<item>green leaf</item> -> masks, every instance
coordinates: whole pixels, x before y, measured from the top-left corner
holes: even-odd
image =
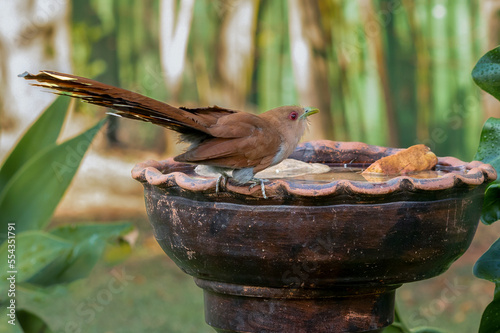
[[[500,119],[496,118],[489,118],[484,125],[481,133],[479,146],[476,154],[474,159],[490,164],[496,169],[500,169]]]
[[[61,256],[31,278],[28,282],[35,285],[46,286],[63,283],[68,283],[88,276],[94,266],[101,257],[107,244],[115,240],[128,232],[134,227],[129,223],[111,223],[109,224],[89,224],[67,225],[56,228],[51,231],[52,235],[65,240],[72,244],[72,252],[67,256]]]
[[[52,288],[43,288],[25,283],[18,283],[16,290],[16,310],[19,315],[18,318],[26,332],[51,332],[48,324],[44,326],[43,323],[54,323],[47,314],[51,312],[46,310],[52,307],[52,304],[71,297],[66,286],[56,286]],[[45,331],[27,331],[25,326],[26,324],[34,328],[42,328],[47,330]]]
[[[114,223],[90,223],[71,225],[65,225],[54,228],[50,232],[52,235],[63,238],[76,244],[89,241],[93,244],[100,240],[109,241],[120,236],[122,236],[134,229],[130,222],[116,222]]]
[[[497,282],[495,289],[495,296],[492,302],[488,305],[484,311],[481,319],[480,326],[478,333],[496,333],[500,332],[500,284]]]
[[[64,122],[70,100],[70,98],[63,96],[59,96],[42,114],[26,132],[4,162],[0,169],[0,189],[4,188],[7,183],[14,175],[27,161],[45,148],[55,143],[59,135]]]
[[[52,235],[65,240],[73,244],[73,250],[70,256],[61,258],[53,262],[47,270],[41,271],[38,275],[33,277],[29,282],[34,284],[46,286],[61,283],[68,283],[88,276],[94,266],[101,257],[108,243],[115,241],[120,237],[131,231],[134,227],[129,223],[125,223],[94,224],[65,225],[51,230]]]
[[[396,324],[393,324],[387,327],[383,330],[383,333],[407,333],[403,329]]]
[[[474,159],[490,164],[498,171],[500,171],[500,119],[494,118],[489,118],[484,125],[481,133],[479,146]],[[485,194],[481,219],[484,224],[491,224],[500,219],[500,180],[498,179],[490,184],[486,190]]]
[[[479,278],[484,279],[496,283],[500,283],[500,237],[477,261],[474,266],[473,271],[474,275]]]
[[[0,332],[11,333],[23,333],[23,331],[18,320],[14,317],[13,313],[11,318],[10,315],[10,309],[7,308],[8,305],[2,304],[0,312],[0,318],[2,318],[2,320],[0,320]],[[14,323],[16,324],[11,324]]]
[[[472,76],[475,83],[481,88],[499,100],[500,100],[500,47],[498,47],[486,53],[478,62],[474,68],[472,72]]]
[[[7,296],[6,292],[9,288],[10,282],[9,277],[14,276],[16,284],[28,280],[51,263],[59,258],[68,256],[71,251],[72,245],[71,243],[61,238],[42,231],[28,231],[17,235],[14,242],[9,243],[5,241],[0,248],[0,257],[6,260],[10,255],[14,254],[15,260],[12,267],[8,267],[0,272],[0,294],[2,299]],[[18,273],[10,273],[12,271],[16,272]]]
[[[482,209],[481,220],[484,224],[492,224],[500,219],[500,181],[497,180],[488,186],[487,190],[486,188]]]
[[[0,194],[0,228],[7,230],[7,223],[16,223],[16,233],[33,229],[41,229],[46,226],[74,176],[80,164],[83,157],[94,137],[106,120],[104,119],[85,132],[59,145],[51,145],[26,163],[15,175]]]
[[[47,314],[46,308],[48,304],[52,303],[56,300],[67,299],[71,298],[70,289],[69,285],[57,285],[47,288],[38,286],[23,282],[18,285],[16,289],[16,301],[18,309],[35,313],[44,318],[43,314]]]
[[[25,333],[51,333],[53,332],[45,321],[44,321],[34,313],[27,311],[21,310],[17,312],[17,317],[20,324],[22,328]]]
[[[133,229],[131,223],[113,223],[111,224],[84,224],[73,226],[64,226],[56,228],[49,233],[40,231],[28,231],[17,235],[15,244],[16,268],[17,272],[16,283],[27,281],[32,285],[47,286],[63,283],[68,283],[87,276],[101,256],[108,243],[115,240]],[[8,288],[8,278],[10,274],[8,270],[0,274],[0,291],[3,296]],[[0,248],[0,255],[6,259],[9,254],[9,245],[6,241]]]

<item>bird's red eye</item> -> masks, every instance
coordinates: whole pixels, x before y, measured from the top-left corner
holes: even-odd
[[[296,120],[298,117],[298,113],[294,111],[295,112],[291,112],[288,117],[289,117],[290,120]]]

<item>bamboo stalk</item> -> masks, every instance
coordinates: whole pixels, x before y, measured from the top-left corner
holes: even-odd
[[[390,87],[387,68],[385,62],[384,55],[384,51],[382,43],[382,37],[380,31],[381,27],[378,26],[378,32],[376,31],[367,36],[367,42],[371,55],[374,59],[379,78],[385,105],[386,117],[385,121],[387,121],[388,127],[388,135],[389,145],[393,147],[399,147],[399,138],[397,124],[396,114],[394,106],[394,99]],[[375,25],[380,24],[372,19],[376,16],[372,0],[361,0],[360,4],[363,22],[373,22]]]
[[[290,47],[296,88],[298,93],[300,103],[305,106],[313,106],[325,111],[311,121],[311,129],[305,136],[305,140],[310,140],[313,138],[334,138],[332,122],[330,111],[330,96],[329,92],[326,61],[324,57],[325,51],[325,39],[320,26],[320,16],[317,2],[312,0],[305,1],[293,0],[289,0],[288,4]]]

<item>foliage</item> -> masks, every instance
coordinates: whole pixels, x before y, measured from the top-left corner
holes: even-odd
[[[7,268],[0,273],[0,303],[2,307],[2,318],[10,318],[8,306],[14,301],[17,325],[13,326],[3,319],[0,324],[0,331],[29,332],[51,332],[48,324],[32,309],[28,310],[29,305],[17,302],[19,295],[43,297],[45,288],[58,285],[63,286],[68,283],[87,276],[104,251],[107,243],[117,239],[132,228],[129,223],[65,225],[50,229],[47,228],[55,209],[66,191],[95,135],[104,124],[105,119],[80,135],[61,143],[57,143],[68,108],[68,98],[61,96],[46,110],[24,135],[5,161],[0,169],[0,225],[3,231],[0,241],[0,257],[9,259]]]
[[[495,291],[493,301],[488,305],[483,314],[479,330],[479,333],[500,332],[500,238],[479,258],[474,267],[474,273],[477,277],[488,280],[495,283]],[[472,73],[474,81],[483,89],[500,101],[500,46],[487,53],[479,60]],[[483,129],[476,159],[489,163],[500,173],[500,119],[490,118],[486,123]],[[490,224],[500,219],[500,182],[498,179],[489,185],[486,191],[481,219],[486,224]]]
[[[472,76],[476,84],[484,90],[499,100],[500,100],[500,47],[496,48],[488,52],[481,58],[473,69]]]
[[[500,332],[500,238],[490,247],[487,252],[482,255],[476,263],[474,267],[474,273],[477,277],[488,280],[495,283],[495,290],[493,300],[484,311],[481,320],[479,332],[480,333]],[[499,203],[500,200],[497,200],[497,206]]]
[[[498,282],[495,289],[493,301],[488,305],[484,311],[481,319],[480,328],[478,333],[483,333],[500,332],[500,319],[499,321],[500,313],[500,290]]]
[[[482,131],[479,148],[474,159],[490,164],[498,171],[500,170],[500,154],[498,153],[500,141],[500,119],[494,118],[489,118],[485,124]],[[491,224],[500,219],[500,206],[499,202],[500,194],[500,180],[497,179],[487,187],[485,194],[482,214],[481,217],[482,222],[486,224]]]
[[[4,188],[7,183],[17,171],[18,169],[43,148],[56,142],[59,132],[64,120],[64,116],[69,105],[69,98],[58,98],[49,108],[27,132],[20,140],[15,148],[6,159],[0,169],[0,188]]]
[[[487,53],[481,58],[473,69],[472,76],[477,85],[496,98],[500,101],[500,46]],[[500,144],[500,119],[490,118],[483,127],[480,144],[475,159],[491,164],[500,173],[500,154],[498,153]],[[500,180],[498,179],[487,188],[485,195],[485,200],[481,218],[484,223],[490,224],[500,219],[500,205],[499,201],[500,195]]]

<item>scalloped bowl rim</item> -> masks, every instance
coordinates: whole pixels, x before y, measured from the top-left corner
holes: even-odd
[[[313,185],[307,182],[296,182],[291,178],[283,178],[271,179],[265,183],[266,192],[268,196],[288,194],[299,196],[324,196],[333,195],[338,192],[345,191],[367,195],[386,195],[393,192],[405,190],[415,190],[432,191],[449,189],[461,184],[476,186],[495,180],[497,176],[495,169],[490,165],[478,161],[464,162],[454,157],[438,157],[438,164],[448,166],[465,168],[466,172],[462,174],[450,172],[438,178],[414,178],[409,175],[400,175],[386,181],[376,182],[365,182],[353,180],[334,180],[328,183],[317,183]],[[149,160],[135,165],[132,171],[132,177],[138,181],[154,186],[165,187],[178,186],[186,191],[198,192],[215,191],[217,178],[200,178],[189,175],[181,171],[175,171],[165,174],[161,171],[171,169],[181,169],[187,166],[194,168],[190,164],[175,162],[172,158],[161,161]],[[389,150],[396,151],[400,149],[370,145],[358,142],[337,142],[325,140],[320,140],[303,143],[316,148],[322,148],[354,152],[362,154],[372,154],[384,152]],[[237,185],[227,182],[226,191],[257,197],[262,197],[260,186],[251,188],[247,185]]]

